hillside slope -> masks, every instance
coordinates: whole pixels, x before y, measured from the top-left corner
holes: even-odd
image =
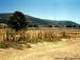
[[[40,25],[45,26],[52,25],[58,27],[65,27],[63,26],[68,27],[80,27],[80,25],[74,22],[70,21],[62,21],[50,20],[37,18],[27,15],[24,16],[26,16],[26,20],[30,20],[32,23],[30,24],[35,25]],[[9,17],[13,14],[11,13],[3,13],[1,14],[0,15],[0,23],[8,23]]]

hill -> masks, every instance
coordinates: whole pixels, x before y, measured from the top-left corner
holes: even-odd
[[[32,22],[28,25],[32,25],[45,26],[49,26],[49,25],[57,27],[70,27],[79,28],[80,26],[80,25],[74,22],[70,21],[62,21],[50,20],[37,18],[27,15],[25,15],[26,17],[26,21],[27,19],[31,21]],[[1,13],[0,16],[0,23],[4,23],[8,24],[9,17],[13,14],[11,13]]]

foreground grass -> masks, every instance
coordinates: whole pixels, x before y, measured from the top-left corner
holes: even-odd
[[[79,60],[80,56],[80,40],[76,39],[78,40],[73,39],[71,40],[75,40],[75,43],[72,43],[72,45],[70,40],[70,44],[69,42],[65,42],[61,41],[57,43],[53,44],[52,42],[41,42],[43,43],[39,42],[35,44],[29,44],[33,47],[29,49],[25,48],[23,49],[25,50],[20,50],[11,48],[7,49],[0,49],[0,60],[65,60],[66,57],[68,60],[71,60],[71,58],[74,60]],[[61,59],[56,59],[59,58]]]
[[[68,29],[54,28],[36,29],[28,29],[17,31],[15,31],[9,28],[5,28],[7,29],[0,29],[0,60],[65,60],[65,58],[70,60],[74,59],[72,60],[79,60],[80,58],[80,37],[79,39],[80,35],[80,30],[78,29]],[[4,48],[6,49],[3,49]],[[58,58],[60,59],[57,59]]]
[[[22,49],[24,47],[31,48],[31,45],[30,47],[29,43],[33,43],[34,45],[34,43],[43,42],[53,42],[54,43],[55,42],[62,41],[62,39],[78,38],[79,38],[80,34],[80,33],[79,29],[70,29],[62,28],[64,29],[58,28],[40,28],[34,29],[36,28],[32,29],[25,29],[18,31],[16,31],[10,28],[4,28],[6,29],[3,28],[1,29],[0,30],[0,40],[1,38],[0,43],[0,48],[10,48],[10,47],[18,49]]]

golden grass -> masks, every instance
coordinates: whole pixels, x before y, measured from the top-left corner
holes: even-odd
[[[37,29],[35,28],[30,29],[32,28],[29,29],[26,29],[18,31],[16,31],[10,28],[3,28],[1,29],[0,30],[0,47],[14,47],[14,49],[17,45],[18,48],[22,46],[22,44],[28,45],[29,48],[30,46],[26,43],[31,43],[44,42],[44,41],[49,42],[53,42],[62,41],[62,38],[66,39],[75,38],[79,38],[80,34],[80,30],[78,29],[74,29],[60,28],[38,28]]]
[[[80,55],[79,52],[80,54],[80,30],[78,29],[74,29],[58,28],[40,28],[38,29],[34,28],[26,29],[18,31],[15,31],[9,28],[5,28],[7,29],[0,29],[0,47],[3,48],[10,48],[8,49],[0,49],[0,60],[58,60],[55,58],[77,58],[74,60],[79,60]],[[24,50],[17,50],[19,49],[23,49],[21,48],[25,46],[23,45],[25,45],[31,49],[24,48]],[[57,59],[60,60],[65,60],[63,59]],[[34,44],[31,43],[36,43]],[[11,48],[8,47],[13,47]],[[12,48],[17,48],[15,49]],[[79,59],[77,59],[78,57]],[[68,41],[65,41],[66,40]],[[31,47],[33,48],[30,48]]]

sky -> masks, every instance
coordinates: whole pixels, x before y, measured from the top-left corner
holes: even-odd
[[[43,19],[58,20],[58,21],[63,20],[69,20],[80,24],[80,0],[0,0],[0,13],[7,13],[16,11],[20,11],[28,15],[39,18]]]

